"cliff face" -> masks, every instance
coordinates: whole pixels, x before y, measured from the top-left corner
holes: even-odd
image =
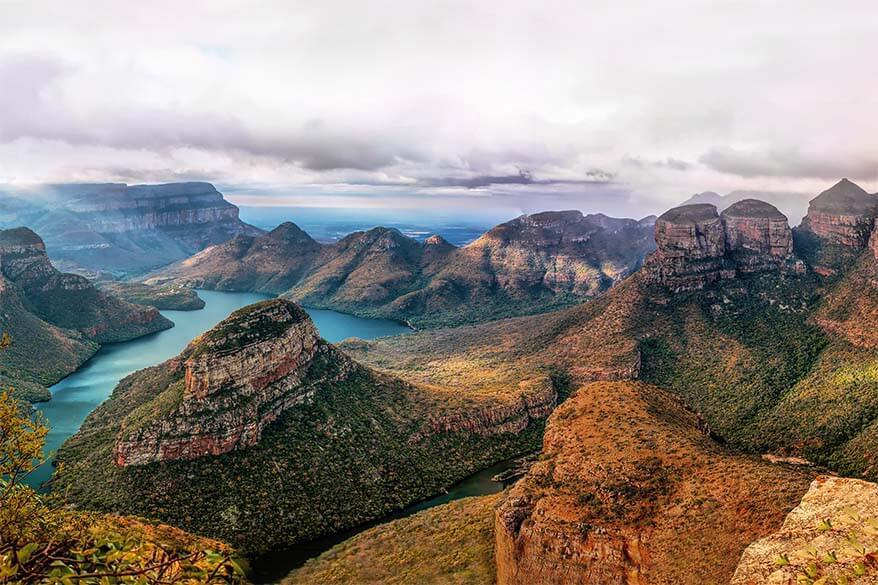
[[[394,230],[380,227],[352,234],[331,245],[319,245],[292,223],[276,228],[296,237],[281,246],[272,240],[272,234],[258,238],[240,238],[212,248],[151,276],[146,282],[174,282],[227,290],[251,290],[281,293],[292,300],[311,306],[332,308],[364,315],[404,319],[420,326],[447,325],[543,311],[550,308],[568,305],[597,295],[638,268],[645,254],[653,249],[651,217],[640,221],[566,211],[527,215],[495,227],[470,245],[458,249],[437,235],[421,243]]]
[[[116,465],[140,465],[151,462],[195,458],[253,446],[260,440],[264,428],[291,406],[307,400],[312,390],[303,381],[322,343],[308,315],[291,303],[277,300],[258,304],[236,312],[187,348],[181,356],[169,363],[169,368],[182,370],[182,383],[176,379],[165,391],[177,403],[171,411],[152,421],[127,420],[123,425],[115,446]],[[345,375],[345,369],[341,366],[335,375]]]
[[[700,289],[713,282],[734,278],[738,272],[758,272],[772,270],[804,271],[804,265],[793,260],[792,233],[788,225],[786,217],[770,204],[746,198],[730,206],[720,216],[712,204],[694,204],[673,208],[658,218],[655,229],[657,250],[644,264],[644,277],[646,282],[663,285],[677,292]]]
[[[1,378],[21,387],[50,385],[76,368],[98,348],[97,343],[127,340],[173,326],[156,309],[133,305],[98,290],[86,279],[77,275],[61,273],[53,266],[46,254],[46,247],[39,236],[25,227],[0,231],[0,279],[4,285],[0,296],[0,328],[13,338],[14,346],[5,354]],[[47,400],[48,395],[34,387],[34,395]]]
[[[545,435],[542,456],[525,477],[504,495],[495,515],[495,549],[498,585],[546,584],[625,585],[727,582],[742,551],[753,536],[765,535],[772,531],[805,490],[810,477],[806,473],[727,453],[700,430],[704,425],[674,397],[654,387],[634,382],[599,382],[583,386],[551,415]]]
[[[25,210],[18,210],[10,221],[25,222],[45,237],[51,258],[71,267],[116,272],[140,271],[184,258],[210,245],[226,241],[238,234],[258,235],[261,231],[240,221],[237,208],[226,200],[210,183],[173,183],[162,185],[87,184],[45,185],[28,194],[29,207]]]
[[[788,514],[779,530],[751,544],[744,552],[731,581],[731,585],[783,584],[796,582],[800,575],[808,577],[814,582],[841,583],[873,583],[878,581],[878,567],[873,560],[878,552],[878,533],[875,529],[875,523],[878,518],[878,485],[860,480],[828,476],[822,476],[815,479],[797,507]]]
[[[866,247],[873,225],[875,217],[878,213],[878,199],[847,179],[842,179],[838,184],[820,194],[810,202],[808,212],[802,223],[802,228],[808,230],[827,242],[854,248],[862,249]]]

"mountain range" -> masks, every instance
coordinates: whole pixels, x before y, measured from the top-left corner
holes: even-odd
[[[353,234],[334,245],[319,244],[290,223],[262,236],[238,236],[149,277],[146,282],[283,293],[282,297],[245,307],[193,341],[178,357],[127,377],[62,448],[52,486],[81,508],[153,518],[229,543],[252,558],[375,519],[433,494],[478,469],[523,453],[541,451],[517,483],[499,495],[464,500],[370,529],[293,572],[285,583],[382,583],[613,584],[874,582],[878,577],[878,508],[878,377],[875,373],[878,321],[878,197],[845,179],[811,200],[802,224],[792,229],[785,215],[769,202],[746,197],[720,209],[709,203],[690,203],[643,222],[561,212],[535,214],[504,223],[462,249],[434,237],[421,244],[382,228]],[[322,340],[308,317],[292,300],[411,320],[437,328],[373,341],[350,340],[334,346]],[[442,286],[462,286],[464,294],[447,296]],[[652,243],[638,245],[645,229]]]
[[[238,236],[151,275],[145,282],[155,284],[172,283],[201,288],[274,293],[311,307],[328,308],[370,317],[385,317],[406,321],[420,328],[451,325],[546,311],[596,296],[638,268],[644,256],[653,249],[652,227],[654,218],[639,220],[611,218],[600,214],[584,215],[577,211],[535,213],[498,225],[467,246],[455,247],[436,234],[421,242],[405,236],[397,230],[379,227],[350,235],[333,244],[319,244],[293,223],[284,223],[263,236]]]

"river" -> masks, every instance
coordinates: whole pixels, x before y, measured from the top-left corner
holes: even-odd
[[[162,362],[179,354],[192,339],[211,328],[235,310],[270,297],[262,294],[203,291],[199,291],[207,306],[196,311],[161,311],[163,315],[175,323],[173,328],[126,342],[105,345],[78,370],[50,388],[53,399],[37,406],[47,419],[49,426],[45,450],[50,455],[58,449],[66,439],[78,430],[88,414],[107,398],[119,381],[130,373]],[[306,309],[324,339],[333,343],[349,337],[368,339],[399,334],[410,330],[405,326],[390,320],[361,318],[328,310]],[[28,483],[36,488],[51,477],[52,464],[46,463],[28,477]]]
[[[88,414],[107,398],[119,381],[130,373],[162,362],[179,354],[191,340],[212,327],[236,309],[271,297],[260,294],[199,291],[207,306],[197,311],[160,311],[175,324],[173,328],[126,342],[105,345],[77,371],[50,388],[53,399],[37,406],[50,424],[45,449],[49,457],[73,434],[78,430]],[[463,497],[495,493],[504,488],[503,484],[491,480],[494,475],[510,468],[512,462],[504,462],[470,476],[437,497],[421,502],[365,525],[255,559],[253,563],[253,579],[258,582],[276,582],[290,571],[342,541],[372,526]],[[408,332],[408,328],[394,321],[379,319],[366,319],[329,310],[306,309],[324,339],[334,343],[350,337],[369,339]],[[28,483],[36,488],[51,477],[52,463],[46,463],[28,477]]]

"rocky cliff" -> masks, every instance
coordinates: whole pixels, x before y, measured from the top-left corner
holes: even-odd
[[[797,248],[801,248],[801,255],[807,259],[819,274],[831,276],[846,270],[863,249],[868,246],[878,212],[878,196],[870,194],[854,183],[845,178],[810,201],[808,212],[797,231],[798,235]]]
[[[804,272],[804,265],[794,261],[792,235],[786,217],[770,204],[752,199],[745,199],[730,206],[720,215],[712,204],[692,204],[671,209],[658,218],[655,227],[656,252],[647,259],[644,268],[644,278],[646,282],[663,285],[676,292],[698,290],[713,282],[734,278],[738,272],[787,271]]]
[[[784,585],[788,583],[878,583],[878,485],[860,480],[828,476],[822,476],[815,479],[797,507],[788,514],[779,530],[751,544],[744,552],[731,581],[731,585]]]
[[[14,225],[26,223],[44,236],[52,259],[69,268],[125,273],[141,271],[182,259],[208,246],[226,241],[238,234],[259,235],[261,231],[239,220],[237,207],[226,201],[212,184],[194,182],[158,185],[90,184],[43,185],[20,195],[28,200],[25,209],[17,208],[8,220]],[[9,225],[0,220],[0,228]]]
[[[366,522],[433,495],[477,470],[536,448],[543,418],[554,406],[559,392],[543,372],[543,383],[513,385],[506,399],[462,393],[454,389],[407,380],[361,365],[319,338],[307,315],[287,300],[275,299],[244,308],[192,342],[178,357],[127,377],[60,450],[57,458],[63,463],[53,480],[75,503],[91,509],[123,511],[188,527],[199,533],[220,536],[250,553],[263,553]]]
[[[45,388],[74,370],[97,350],[99,343],[122,341],[170,327],[172,323],[160,315],[156,309],[133,305],[98,290],[84,277],[59,272],[49,260],[44,243],[38,235],[25,227],[0,231],[0,330],[13,337],[13,345],[4,355],[0,379],[27,391],[23,397],[49,399]]]
[[[253,446],[261,439],[264,428],[290,407],[309,399],[315,387],[303,383],[318,351],[330,351],[321,344],[316,329],[306,313],[288,301],[272,300],[250,306],[236,312],[189,346],[179,357],[167,365],[178,374],[165,391],[170,395],[166,400],[176,402],[172,410],[145,422],[136,416],[125,419],[115,445],[116,465],[140,465],[152,462],[195,458]],[[342,358],[338,358],[339,367],[333,376],[344,376],[347,372]]]
[[[268,235],[258,238],[240,238],[212,248],[151,276],[146,282],[174,282],[227,290],[249,290],[273,292],[310,306],[332,308],[363,315],[404,319],[418,326],[448,325],[544,311],[596,296],[638,268],[644,256],[653,249],[652,217],[639,221],[567,211],[527,215],[495,227],[470,245],[458,249],[435,234],[421,243],[394,230],[381,227],[351,234],[332,245],[319,245],[293,224],[284,224]]]
[[[727,452],[701,431],[703,424],[674,397],[646,384],[627,382],[599,382],[584,386],[554,412],[547,426],[541,458],[521,481],[505,494],[495,513],[495,549],[498,585],[647,584],[722,583],[730,578],[741,552],[753,536],[769,534],[806,489],[810,475],[787,467],[772,465]]]

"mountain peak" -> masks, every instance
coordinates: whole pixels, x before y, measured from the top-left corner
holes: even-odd
[[[811,200],[809,209],[817,211],[827,211],[857,213],[874,213],[878,205],[878,199],[850,180],[844,178],[830,188],[824,191]]]
[[[280,240],[293,243],[317,243],[310,236],[295,223],[288,221],[280,224],[268,233],[265,237],[275,240]]]
[[[42,246],[44,243],[41,237],[29,228],[25,227],[19,227],[5,230],[0,230],[0,246],[34,246],[32,245]]]
[[[706,221],[719,217],[716,206],[712,204],[704,203],[698,203],[679,206],[671,209],[662,214],[657,220],[679,225],[692,224],[699,222]]]
[[[776,207],[766,202],[755,199],[744,199],[733,204],[724,210],[721,215],[725,217],[760,218],[786,220],[786,216],[779,211]]]

